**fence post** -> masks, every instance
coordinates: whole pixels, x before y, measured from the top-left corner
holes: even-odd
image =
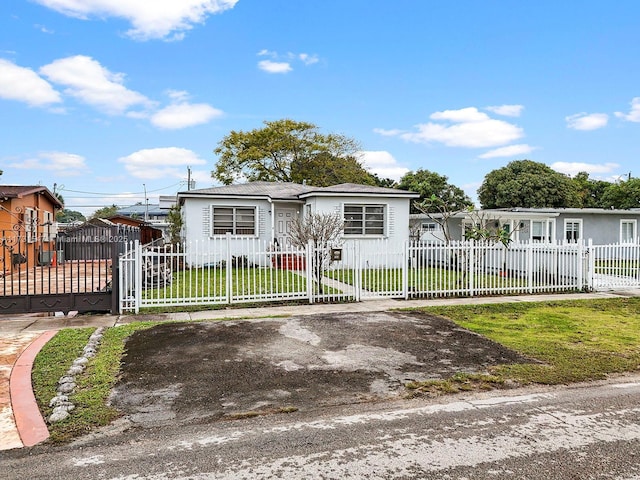
[[[475,281],[474,274],[474,268],[476,252],[475,250],[476,246],[476,240],[470,240],[469,250],[468,275],[468,286],[469,294],[472,298],[474,295],[474,285]]]
[[[361,288],[362,290],[361,279],[362,271],[360,253],[360,242],[352,242],[353,248],[354,263],[353,270],[354,301],[359,302],[361,298]]]
[[[306,249],[306,278],[307,294],[309,298],[309,303],[312,304],[314,303],[314,292],[313,273],[315,266],[315,257],[316,253],[314,249],[313,241],[311,239],[307,242]]]
[[[410,256],[409,249],[409,241],[404,242],[402,265],[402,276],[403,298],[408,301],[409,295],[409,287],[408,283],[409,277],[409,260]]]
[[[595,259],[593,243],[591,237],[588,241],[588,247],[586,251],[587,267],[586,279],[587,283],[587,290],[592,291],[594,287],[595,278]]]
[[[529,241],[526,245],[527,250],[526,257],[527,281],[528,293],[531,294],[533,293],[533,247],[534,245],[532,241]]]
[[[120,308],[120,296],[119,267],[119,251],[121,242],[117,235],[117,227],[113,226],[111,229],[112,236],[109,240],[111,245],[111,292],[112,290],[111,299],[112,299],[111,312],[117,314],[121,313]]]
[[[142,256],[142,247],[139,240],[136,239],[134,242],[134,283],[135,305],[135,314],[139,313],[140,309],[142,294],[142,279],[144,264]]]
[[[226,247],[225,274],[226,296],[226,302],[231,305],[232,301],[232,269],[231,240],[231,233],[227,232],[225,236]]]

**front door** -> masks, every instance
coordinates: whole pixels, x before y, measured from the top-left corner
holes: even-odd
[[[290,245],[290,235],[292,224],[297,214],[296,209],[286,208],[280,208],[276,210],[275,220],[276,224],[275,230],[277,243],[281,248]]]

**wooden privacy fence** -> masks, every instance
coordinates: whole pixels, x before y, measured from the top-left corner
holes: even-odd
[[[150,247],[131,241],[120,259],[120,309],[124,312],[138,312],[141,308],[158,307],[289,301],[293,300],[315,302],[356,301],[374,298],[413,298],[521,294],[574,291],[592,289],[640,287],[639,264],[640,246],[636,244],[597,246],[580,243],[555,244],[533,243],[514,243],[506,247],[499,243],[467,241],[444,244],[407,243],[394,249],[386,239],[367,244],[366,248],[357,240],[332,248],[318,248],[311,244],[303,248],[289,247],[278,249],[260,239],[228,236],[185,244]]]

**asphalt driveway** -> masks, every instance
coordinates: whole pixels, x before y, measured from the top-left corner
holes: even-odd
[[[406,382],[446,378],[457,372],[482,373],[490,366],[506,363],[520,363],[530,361],[485,338],[463,329],[443,318],[415,312],[379,312],[372,313],[313,315],[277,319],[165,324],[134,334],[127,342],[121,378],[112,395],[112,403],[128,415],[133,423],[143,427],[170,424],[202,423],[295,411],[310,411],[330,406],[391,399],[404,395]]]

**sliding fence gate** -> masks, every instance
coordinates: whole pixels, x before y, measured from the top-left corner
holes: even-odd
[[[113,271],[118,268],[118,257],[125,252],[126,243],[139,238],[139,229],[124,226],[104,227],[84,227],[78,230],[54,235],[33,235],[30,231],[19,230],[3,231],[0,252],[0,314],[51,312],[110,312],[115,313],[119,311],[117,278]]]
[[[144,246],[137,242],[129,242],[119,261],[119,309],[124,312],[138,312],[141,308],[222,305],[245,303],[299,301],[312,303],[323,302],[357,301],[378,298],[424,298],[546,293],[640,287],[638,245],[600,246],[578,243],[559,244],[513,243],[508,246],[489,242],[452,242],[448,244],[409,243],[398,246],[384,240],[364,243],[353,241],[336,248],[317,248],[311,243],[304,248],[288,247],[276,249],[262,240],[229,236],[181,245]]]

